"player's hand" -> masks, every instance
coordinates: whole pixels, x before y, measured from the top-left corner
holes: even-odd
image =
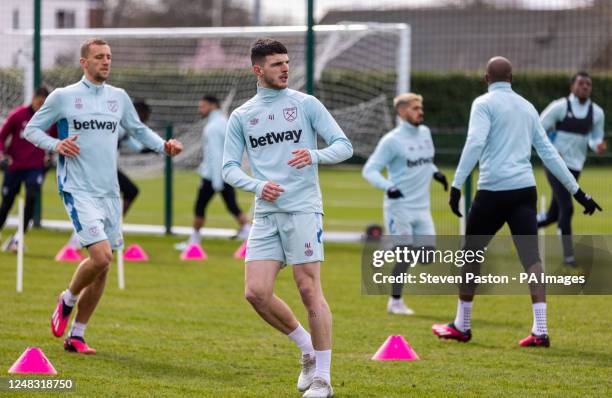
[[[444,191],[448,191],[448,183],[445,175],[439,171],[437,171],[433,174],[433,178],[441,184],[443,185],[444,189]]]
[[[305,149],[299,149],[292,152],[293,158],[289,160],[287,164],[298,169],[300,169],[308,165],[312,165],[312,159],[309,150]]]
[[[171,156],[175,156],[181,153],[183,146],[179,141],[174,139],[170,139],[164,143],[164,150],[167,155]]]
[[[387,193],[388,198],[393,199],[397,199],[403,197],[405,197],[404,196],[400,190],[395,187],[391,187],[393,188],[389,188],[386,193]]]
[[[459,204],[461,196],[461,191],[455,187],[451,187],[449,202],[449,205],[452,211],[456,216],[461,218],[463,216],[459,209]]]
[[[4,155],[1,151],[0,154],[0,170],[4,171],[8,169],[9,163],[9,158],[4,156]]]
[[[604,153],[607,149],[607,142],[605,141],[603,141],[597,145],[596,148],[596,154],[600,155]]]
[[[586,194],[579,188],[578,191],[573,195],[577,202],[579,202],[584,208],[584,214],[592,215],[596,210],[602,211],[602,208],[594,201],[590,195]]]
[[[281,186],[272,182],[267,182],[264,187],[262,191],[261,198],[267,201],[273,202],[274,201],[279,197],[284,190]]]
[[[80,152],[80,147],[76,143],[77,138],[78,140],[79,135],[74,135],[72,136],[60,141],[55,147],[55,151],[61,155],[68,157],[72,157],[77,156]]]

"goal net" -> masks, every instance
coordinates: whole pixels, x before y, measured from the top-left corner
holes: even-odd
[[[113,64],[109,83],[125,89],[133,99],[144,99],[153,108],[149,125],[163,136],[165,127],[172,124],[174,136],[184,142],[185,150],[174,162],[177,167],[196,168],[202,157],[201,131],[204,122],[198,112],[198,101],[205,93],[217,96],[228,114],[256,93],[256,81],[250,69],[249,48],[257,37],[272,37],[281,41],[287,46],[291,62],[290,88],[303,91],[305,86],[305,27],[288,27],[216,28],[75,29],[42,30],[41,39],[41,66],[43,83],[51,89],[75,83],[82,75],[78,62],[80,43],[87,38],[99,37],[109,41],[113,55]],[[405,24],[339,24],[315,26],[315,94],[329,109],[352,142],[356,155],[367,158],[382,135],[393,127],[395,119],[391,101],[398,91],[407,91],[409,87],[410,30]],[[32,32],[4,32],[3,37],[9,39],[5,44],[5,55],[0,64],[0,116],[4,116],[16,105],[29,100],[32,90]],[[151,162],[147,154],[120,157],[120,166],[134,173],[148,173],[162,170],[163,162]]]

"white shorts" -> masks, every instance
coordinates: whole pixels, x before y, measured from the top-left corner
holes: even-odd
[[[387,234],[402,236],[397,240],[397,244],[434,247],[435,245],[435,228],[430,210],[413,210],[400,206],[386,206],[384,209],[384,218]]]
[[[324,261],[322,215],[318,213],[272,213],[264,216],[254,218],[247,243],[246,257],[245,262],[260,260],[275,260],[285,264],[300,264],[320,261]]]
[[[120,223],[121,211],[120,199],[113,197],[91,197],[79,193],[74,195],[63,191],[62,196],[65,208],[73,224],[74,229],[79,237],[80,242],[83,247],[87,247],[91,245],[105,240],[109,241],[112,251],[123,247],[123,240]]]

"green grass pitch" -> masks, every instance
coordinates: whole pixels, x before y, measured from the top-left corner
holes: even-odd
[[[140,243],[152,258],[149,263],[126,263],[126,290],[118,291],[116,269],[111,270],[105,295],[87,330],[87,340],[99,353],[90,357],[64,353],[61,341],[50,334],[49,319],[58,293],[67,286],[75,265],[55,263],[52,258],[70,234],[36,230],[27,235],[23,294],[15,293],[15,256],[0,252],[0,369],[5,373],[27,346],[40,346],[63,378],[74,378],[77,396],[299,397],[295,384],[299,370],[298,351],[289,340],[263,322],[243,298],[243,262],[231,258],[238,242],[222,240],[204,241],[210,259],[202,263],[182,263],[171,246],[181,237],[126,236],[126,243]],[[337,397],[504,397],[513,396],[562,397],[609,396],[612,389],[611,296],[554,296],[549,298],[550,349],[521,349],[516,343],[530,331],[532,319],[529,296],[478,296],[474,307],[473,340],[466,344],[438,340],[431,332],[431,323],[450,321],[455,315],[456,296],[407,296],[407,301],[417,314],[411,317],[390,316],[385,313],[386,297],[360,295],[360,245],[327,243],[322,274],[324,289],[334,315],[332,379]],[[380,205],[382,194],[367,185],[356,170],[321,170],[321,180],[326,212],[326,229],[360,231],[366,223],[382,221]],[[162,224],[161,178],[139,179],[142,194],[125,222]],[[198,181],[194,173],[180,172],[175,177],[175,224],[188,226]],[[422,359],[414,362],[378,362],[369,360],[386,338],[393,334],[403,334]],[[581,181],[585,191],[592,193],[605,210],[612,211],[612,195],[605,181],[611,170],[594,168],[586,170]],[[432,184],[432,207],[438,233],[456,233],[459,225],[447,209],[446,196],[438,184]],[[289,270],[281,271],[275,292],[292,306],[301,322],[307,320]],[[578,216],[575,229],[581,233],[612,233],[610,217],[604,213],[599,218]],[[66,219],[51,177],[45,186],[44,216],[51,219]],[[234,224],[217,197],[209,210],[209,226],[231,228]],[[247,209],[253,197],[240,193],[240,203]],[[29,396],[12,392],[7,396]],[[544,182],[540,170],[537,181]]]

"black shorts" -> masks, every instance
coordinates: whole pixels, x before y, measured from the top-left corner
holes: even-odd
[[[198,193],[197,199],[194,208],[194,213],[196,217],[205,217],[206,209],[209,202],[215,193],[210,180],[202,178],[202,181]],[[235,189],[230,185],[224,182],[224,187],[221,193],[227,209],[232,214],[236,217],[242,212],[236,201]]]
[[[466,247],[476,249],[485,247],[506,222],[509,227],[522,264],[525,269],[540,261],[537,231],[537,191],[535,187],[527,187],[522,189],[499,191],[478,190],[468,214],[466,229]]]
[[[129,201],[133,201],[139,193],[139,189],[131,180],[131,179],[120,170],[118,170],[118,180],[120,192],[123,193],[124,200]]]

